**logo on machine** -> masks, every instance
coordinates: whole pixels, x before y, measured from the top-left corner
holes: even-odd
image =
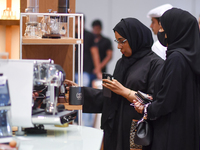
[[[82,93],[77,93],[76,96],[77,100],[81,100],[82,98]]]

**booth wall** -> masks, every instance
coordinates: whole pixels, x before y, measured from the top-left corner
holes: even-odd
[[[197,19],[200,13],[200,8],[197,6],[200,6],[200,0],[167,0],[169,1],[163,0],[140,0],[142,1],[134,0],[81,0],[76,0],[76,12],[80,12],[85,14],[86,20],[85,24],[86,28],[87,29],[91,31],[92,27],[91,26],[92,21],[95,19],[101,19],[103,23],[103,35],[107,36],[108,37],[113,41],[115,39],[114,34],[112,29],[121,19],[122,18],[130,17],[134,17],[138,19],[142,22],[147,26],[149,27],[151,22],[151,20],[150,19],[146,17],[148,11],[154,8],[163,4],[169,3],[175,7],[177,7],[188,11],[192,14],[193,14]],[[113,73],[113,70],[117,60],[121,57],[121,52],[117,48],[117,44],[113,42],[113,51],[114,49],[113,57],[109,64],[108,65],[108,73]],[[153,37],[155,41],[157,38],[154,34]]]

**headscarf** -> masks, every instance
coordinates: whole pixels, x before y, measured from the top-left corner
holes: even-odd
[[[165,12],[161,18],[161,24],[164,30],[167,35],[168,48],[167,49],[167,58],[172,52],[176,51],[180,52],[185,58],[195,73],[200,74],[200,41],[198,24],[196,18],[188,12],[177,8],[173,8]]]
[[[151,52],[151,49],[153,42],[152,34],[149,28],[148,28],[138,20],[134,18],[125,18],[127,19],[123,19],[113,28],[114,32],[117,31],[123,38],[127,39],[131,49],[132,49],[132,54],[130,57],[126,57],[123,55],[122,54],[122,58],[118,61],[113,75],[115,79],[116,79],[121,83],[123,84],[124,75],[125,75],[128,68],[138,60],[143,57],[150,52]]]

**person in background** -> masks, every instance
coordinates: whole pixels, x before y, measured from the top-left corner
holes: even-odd
[[[101,78],[102,74],[101,75],[100,60],[98,48],[95,44],[94,41],[95,37],[94,37],[93,33],[92,33],[85,29],[85,15],[84,17],[84,21],[83,25],[84,33],[84,38],[83,36],[84,41],[83,45],[84,47],[83,60],[83,86],[87,87],[91,87],[92,85],[92,81],[97,78]],[[93,127],[95,115],[93,114],[83,113],[82,118],[83,124],[84,126]],[[78,51],[76,46],[75,57],[75,81],[77,84],[78,80]],[[78,18],[76,18],[75,30],[76,36],[77,38],[78,28]],[[77,119],[74,121],[77,122],[78,120],[78,116]],[[81,21],[80,22],[81,24]],[[81,30],[81,27],[80,28]]]
[[[85,28],[85,15],[84,17],[84,21],[83,25],[84,33],[84,38],[83,36],[84,41],[83,46],[84,44],[83,62],[83,78],[84,78],[83,82],[83,86],[86,86],[91,87],[92,80],[93,80],[98,77],[101,76],[100,62],[100,58],[98,48],[95,44],[94,41],[95,38],[93,34],[87,30]],[[75,81],[77,81],[78,77],[78,50],[77,50],[75,52]],[[76,17],[75,26],[75,30],[76,36],[77,38],[78,28],[78,20]],[[82,26],[81,24],[81,20],[80,22],[80,26]],[[81,30],[81,27],[80,28]],[[76,48],[77,49],[77,46]]]
[[[95,44],[98,48],[99,49],[100,63],[101,72],[107,72],[107,65],[110,60],[111,60],[113,52],[112,45],[110,39],[102,35],[102,30],[103,28],[101,20],[97,20],[99,19],[95,20],[94,20],[91,25],[92,25],[92,31],[95,36],[95,41],[94,39]],[[92,85],[93,88],[102,88],[102,80],[100,79],[95,79],[97,80],[93,80]],[[95,117],[96,122],[93,123],[95,123],[94,127],[96,125],[97,119],[98,118],[100,118],[101,114],[96,114]]]
[[[157,35],[158,32],[161,26],[160,25],[160,18],[164,12],[172,8],[172,5],[170,4],[164,4],[149,11],[147,15],[148,18],[151,18],[151,24],[150,26],[154,34]],[[163,59],[165,60],[166,58],[166,50],[167,48],[160,44],[160,43],[157,39],[156,43],[155,41],[152,47],[152,50],[159,56]]]
[[[92,23],[92,31],[95,36],[95,40],[94,41],[96,45],[97,45],[99,50],[100,60],[101,61],[100,64],[101,72],[107,72],[106,67],[109,61],[111,60],[112,56],[112,44],[110,40],[110,39],[107,38],[102,35],[102,22],[99,20],[94,20]]]
[[[153,137],[152,144],[146,149],[151,150],[199,150],[199,134],[200,130],[199,123],[200,118],[199,114],[200,90],[200,42],[199,31],[197,19],[188,12],[177,8],[172,8],[164,13],[161,19],[161,24],[163,28],[157,34],[160,42],[167,47],[167,58],[156,79],[152,103],[144,106],[136,100],[133,100],[136,111],[140,113],[145,112],[146,116],[150,121],[153,126]]]
[[[153,94],[154,84],[156,76],[162,65],[164,61],[160,57],[154,53],[151,49],[153,42],[152,34],[149,28],[147,27],[138,20],[134,18],[125,18],[120,21],[113,29],[115,36],[118,49],[120,49],[122,56],[117,62],[114,71],[113,75],[114,79],[110,80],[106,79],[103,79],[103,86],[112,90],[111,97],[105,97],[103,94],[103,90],[88,87],[84,87],[84,97],[83,112],[92,113],[102,113],[101,123],[101,127],[104,131],[104,150],[130,150],[130,147],[138,149],[141,149],[141,145],[131,144],[130,141],[130,133],[132,122],[136,122],[143,116],[136,112],[134,108],[130,106],[130,105],[135,97],[134,93],[138,90],[149,93]],[[66,79],[66,85],[72,85],[74,84]]]

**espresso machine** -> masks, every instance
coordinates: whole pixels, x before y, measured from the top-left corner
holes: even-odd
[[[59,93],[63,93],[66,91],[62,90],[64,85],[63,84],[65,77],[66,76],[64,71],[61,66],[56,64],[50,63],[37,63],[37,61],[34,65],[34,82],[33,80],[34,87],[34,91],[35,93],[35,88],[41,87],[43,88],[39,88],[45,90],[46,88],[45,93],[43,93],[44,97],[43,98],[43,104],[46,104],[45,111],[48,114],[55,114],[58,112],[57,107],[56,107],[59,94]]]
[[[64,80],[66,75],[63,69],[60,65],[54,64],[52,63],[54,62],[46,63],[40,63],[36,62],[35,64],[34,62],[34,69],[33,74],[34,72],[33,83],[33,87],[38,87],[42,86],[42,89],[46,89],[45,91],[43,100],[43,104],[46,104],[45,108],[39,109],[41,108],[36,108],[35,112],[33,108],[32,119],[33,124],[55,124],[59,125],[73,121],[76,117],[78,112],[74,111],[69,111],[62,107],[57,106],[57,104],[58,98],[60,93],[65,94]],[[33,92],[35,92],[35,88],[33,88]]]
[[[7,85],[0,79],[0,95],[1,99],[0,108],[1,115],[6,117],[9,113],[9,109],[11,109],[10,113],[12,126],[18,127],[18,131],[15,132],[16,135],[24,135],[24,129],[30,128],[35,129],[35,127],[43,125],[44,128],[46,124],[47,125],[62,125],[70,122],[74,120],[77,116],[77,112],[75,111],[66,110],[65,108],[60,109],[57,105],[58,92],[61,92],[60,88],[62,87],[65,76],[63,69],[58,65],[54,64],[53,61],[45,60],[28,60],[24,59],[20,60],[4,60],[6,61],[0,59],[0,73],[7,77],[9,81],[9,93],[12,106],[10,104],[8,94],[8,90],[5,90]],[[46,88],[43,96],[38,94],[38,97],[42,97],[46,108],[33,108],[34,106],[33,94],[36,92],[40,93],[40,91],[35,91],[35,86],[38,87],[42,86]],[[8,116],[5,125],[1,129],[2,135],[6,135],[4,133],[8,135],[13,132],[10,129],[10,124]],[[2,97],[7,99],[2,101]],[[37,130],[30,130],[34,132]],[[1,86],[5,84],[6,86]],[[6,133],[7,128],[8,130]],[[15,72],[15,74],[12,73]]]

